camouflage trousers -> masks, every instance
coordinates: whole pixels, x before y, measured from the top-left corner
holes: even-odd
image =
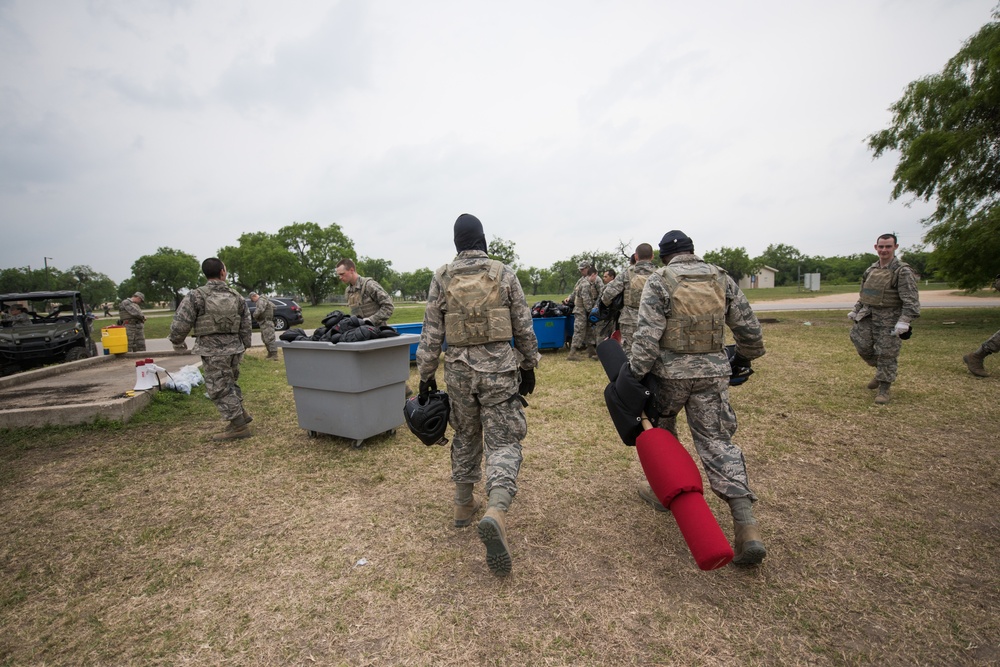
[[[277,351],[274,323],[271,321],[261,322],[259,326],[260,328],[261,339],[269,354],[271,354]]]
[[[897,376],[898,358],[902,344],[901,338],[893,334],[894,327],[902,310],[890,308],[871,308],[871,315],[855,323],[850,331],[850,338],[860,356],[868,365],[876,368],[875,379],[881,382],[894,382]]]
[[[230,421],[242,415],[243,411],[243,400],[241,390],[237,383],[239,376],[239,368],[243,353],[233,355],[205,356],[201,357],[203,363],[202,370],[205,377],[206,392],[219,411],[224,420]]]
[[[737,421],[728,399],[728,378],[669,379],[658,377],[657,403],[662,411],[656,425],[669,431],[676,435],[676,418],[683,407],[695,447],[714,493],[724,499],[746,497],[755,502],[758,497],[750,490],[744,456],[740,448],[731,441],[737,429]]]
[[[585,349],[587,346],[596,344],[596,335],[595,328],[589,323],[589,312],[582,315],[574,313],[574,323],[573,334],[571,344],[571,349]]]
[[[994,354],[1000,351],[1000,329],[981,345],[983,349],[991,354]]]
[[[632,343],[637,327],[636,325],[619,322],[619,329],[621,337],[621,345],[626,355],[630,360],[630,351]]]
[[[129,352],[141,352],[146,351],[146,347],[144,333],[144,325],[141,321],[134,324],[129,321],[125,323],[126,334]]]
[[[517,398],[518,374],[517,370],[494,373],[478,372],[461,363],[446,363],[444,376],[451,404],[450,423],[455,432],[451,446],[452,480],[456,483],[477,483],[482,477],[482,460],[485,452],[486,486],[487,495],[494,488],[506,489],[513,499],[517,492],[517,479],[522,458],[521,441],[527,434],[527,422],[521,403]]]

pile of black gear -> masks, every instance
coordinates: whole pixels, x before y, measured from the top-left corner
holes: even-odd
[[[535,303],[531,309],[532,318],[559,317],[563,317],[568,315],[572,312],[572,308],[549,300],[544,300]]]
[[[302,328],[291,328],[280,335],[280,339],[287,342],[306,340],[326,342],[334,344],[341,342],[360,342],[368,340],[398,336],[399,332],[392,327],[387,325],[376,327],[370,321],[354,316],[345,315],[342,311],[336,310],[328,314],[322,321],[322,326],[317,328],[310,337]]]

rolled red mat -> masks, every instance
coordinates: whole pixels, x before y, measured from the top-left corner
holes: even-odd
[[[734,554],[729,542],[704,498],[701,475],[693,459],[673,434],[664,429],[652,428],[640,434],[636,441],[637,453],[646,477],[654,493],[663,505],[670,510],[699,568],[706,571],[722,567],[733,559]]]

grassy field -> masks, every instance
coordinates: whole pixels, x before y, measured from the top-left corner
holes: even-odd
[[[564,351],[545,351],[530,404],[519,491],[508,520],[515,571],[502,581],[489,573],[474,529],[453,529],[448,451],[422,445],[406,429],[370,439],[361,450],[336,437],[309,438],[299,427],[283,364],[266,363],[259,348],[247,355],[241,380],[256,437],[223,446],[205,440],[222,422],[205,396],[162,393],[130,423],[0,432],[0,665],[1000,665],[1000,514],[990,504],[1000,491],[1000,359],[989,357],[990,379],[971,377],[960,358],[1000,327],[1000,309],[927,309],[903,350],[891,405],[878,407],[864,386],[872,376],[848,342],[848,323],[841,312],[770,313],[765,329],[768,351],[748,383],[731,391],[752,484],[761,499],[755,509],[770,553],[761,568],[698,571],[671,516],[655,513],[635,495],[642,474],[634,453],[618,440],[601,398],[605,380],[597,362],[567,363]],[[726,533],[732,534],[725,505],[714,496],[707,499]]]

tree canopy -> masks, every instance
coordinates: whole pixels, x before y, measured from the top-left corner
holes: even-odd
[[[755,274],[763,264],[759,260],[751,259],[745,249],[741,247],[737,248],[722,247],[717,251],[706,252],[704,256],[705,261],[716,265],[724,269],[734,281],[739,282],[743,277]]]
[[[299,259],[278,241],[275,236],[266,232],[252,232],[242,234],[238,240],[239,246],[227,246],[219,249],[218,256],[225,264],[232,283],[247,292],[267,293],[281,283],[295,277]]]
[[[934,244],[936,266],[949,278],[965,289],[974,289],[991,281],[1000,270],[1000,169],[1000,12],[994,10],[993,20],[967,41],[941,72],[910,83],[902,97],[890,107],[894,117],[889,127],[867,138],[876,158],[893,149],[901,154],[893,176],[892,198],[897,199],[907,193],[918,199],[937,202],[934,212],[923,221],[929,228],[924,240]]]
[[[203,279],[199,261],[192,254],[166,247],[160,247],[155,254],[141,256],[132,264],[133,283],[137,290],[143,291],[147,301],[170,300],[177,306],[183,297],[182,291],[198,287]],[[134,290],[123,296],[129,296]]]
[[[340,226],[336,222],[324,227],[312,222],[293,223],[278,230],[276,236],[279,242],[297,258],[297,265],[288,280],[289,285],[308,298],[311,305],[317,305],[323,299],[332,294],[338,282],[335,270],[336,265],[341,258],[356,258],[353,241],[344,234]]]

